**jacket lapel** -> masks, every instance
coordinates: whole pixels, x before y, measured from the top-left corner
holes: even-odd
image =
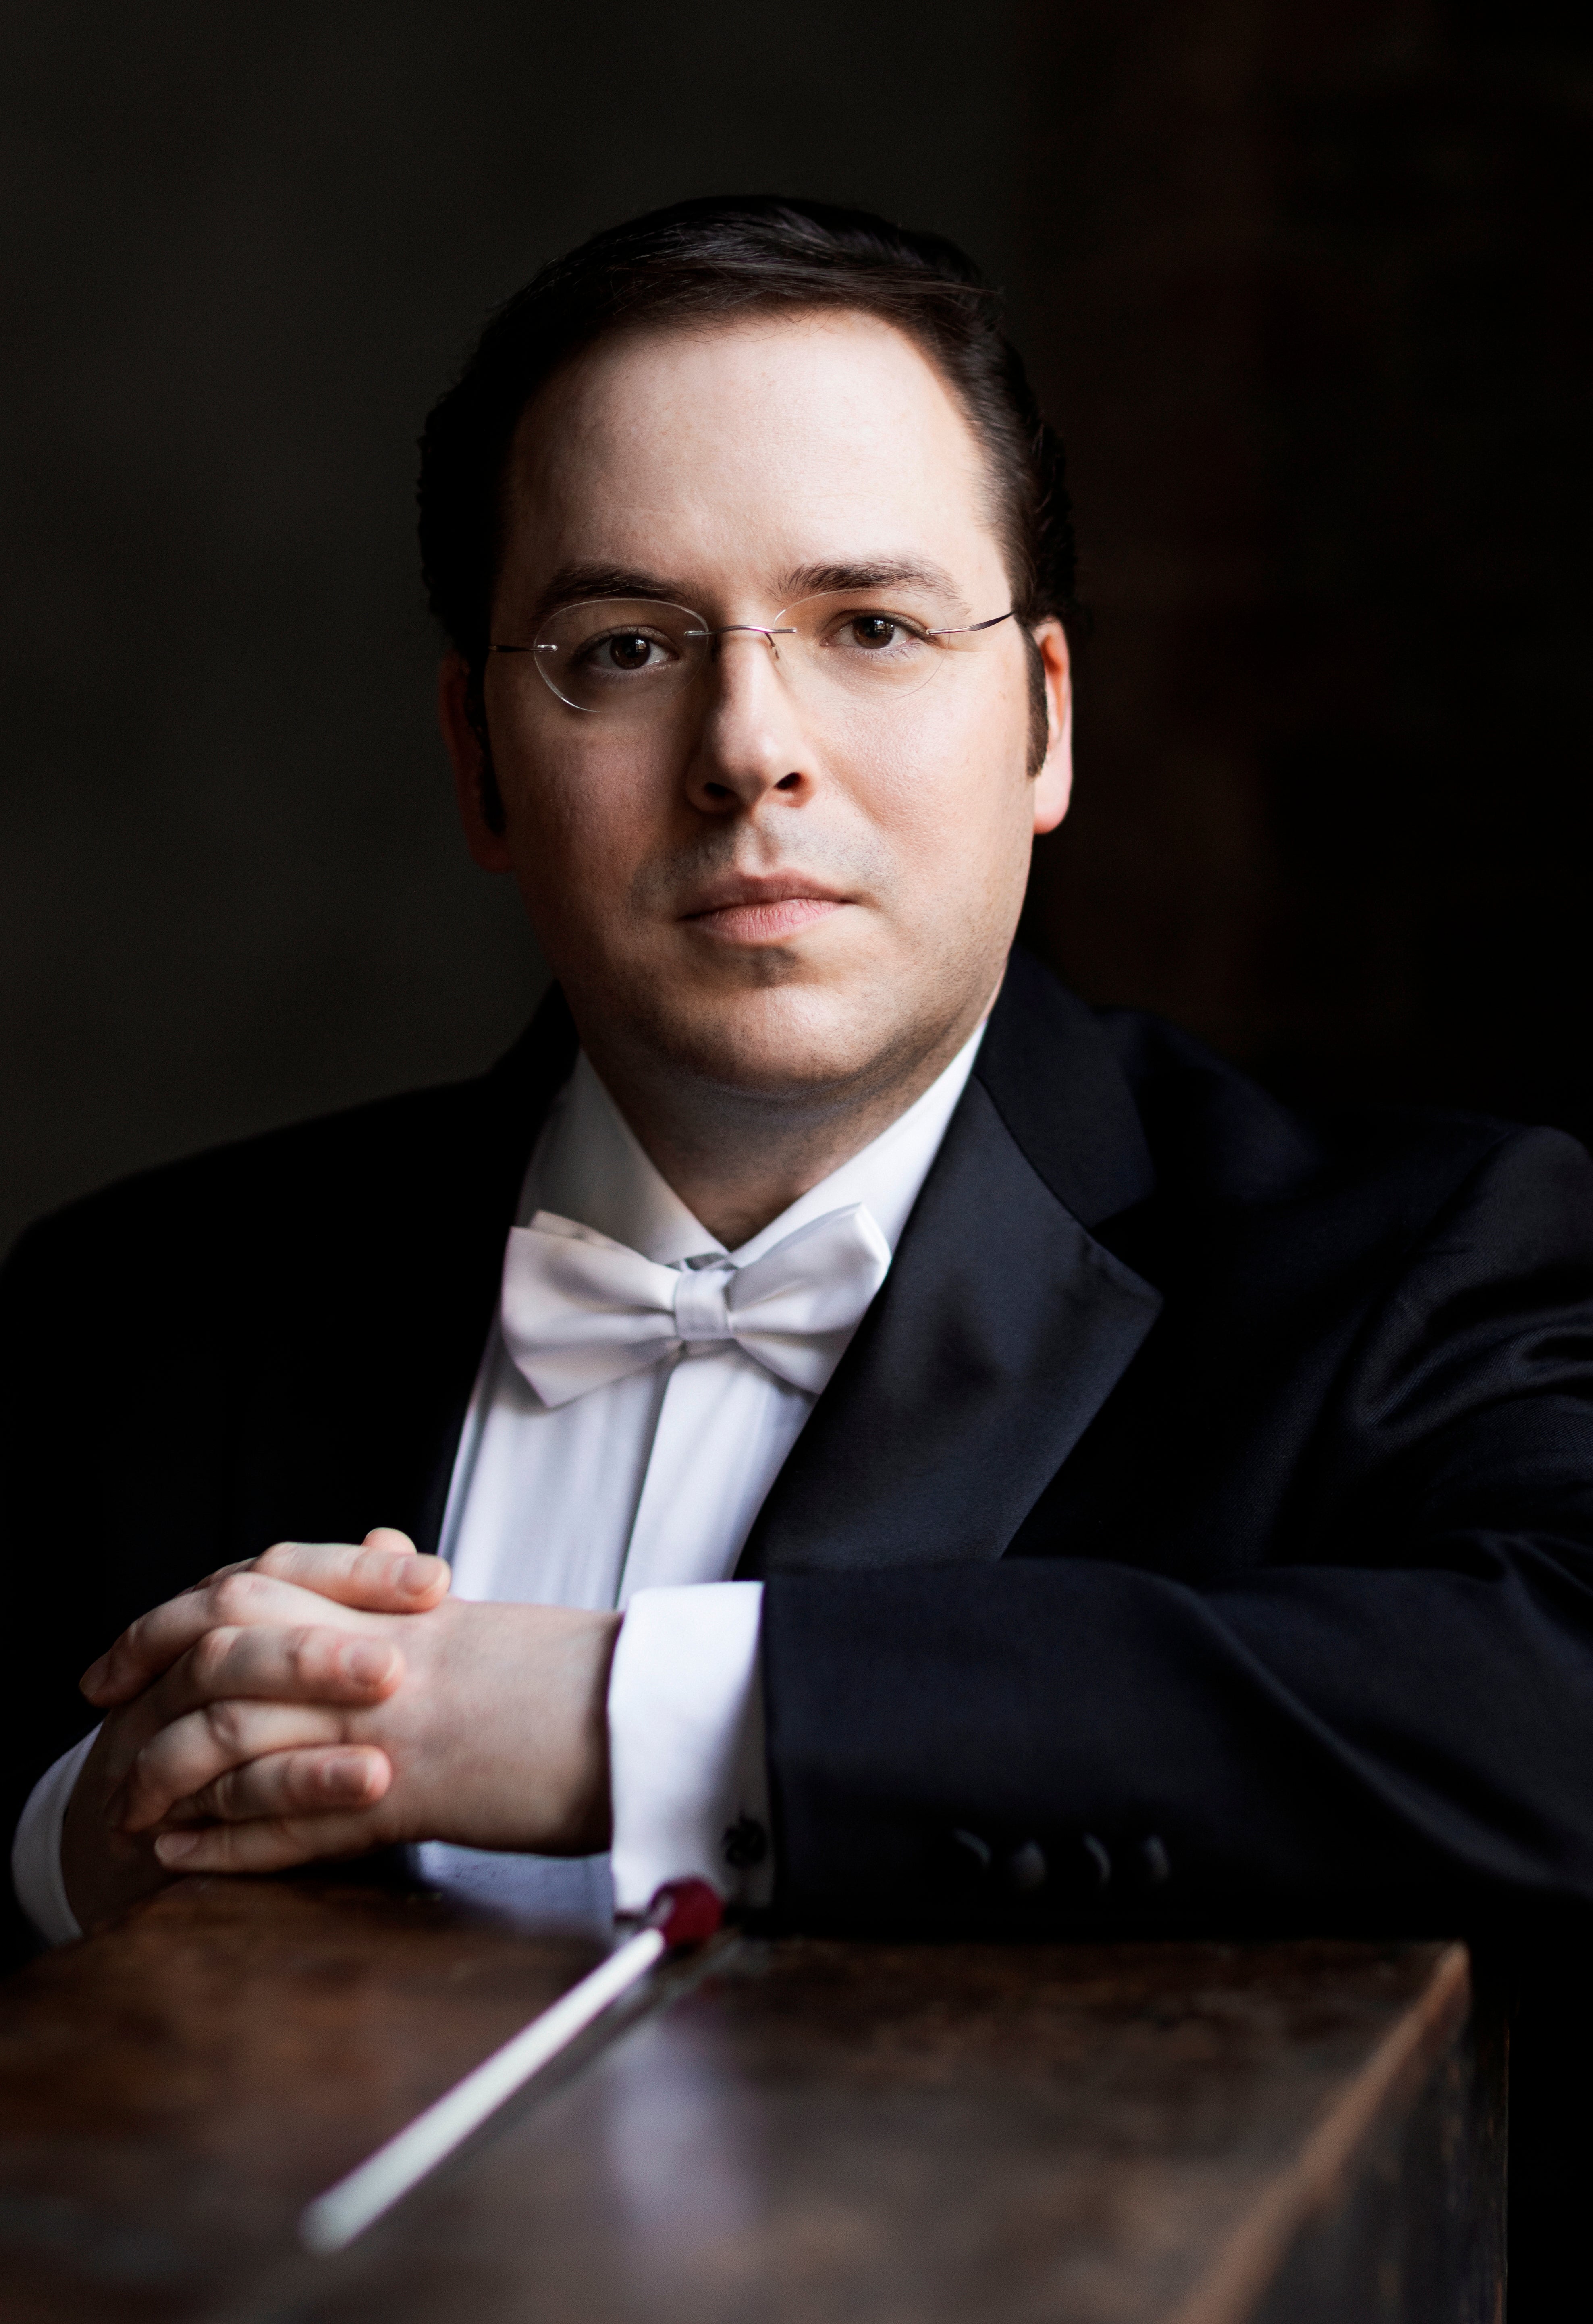
[[[1162,1298],[1089,1231],[1147,1197],[1154,1179],[1150,1157],[1127,1085],[1091,1013],[1026,957],[1015,954],[974,1071],[879,1294],[764,1503],[736,1571],[740,1579],[788,1572],[940,1564],[996,1559],[1096,1415],[1150,1331]]]

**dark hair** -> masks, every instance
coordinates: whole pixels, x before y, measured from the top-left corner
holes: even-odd
[[[1070,608],[1075,553],[1060,443],[1042,417],[1017,354],[1001,332],[999,299],[968,257],[945,238],[905,230],[866,212],[763,195],[686,201],[606,230],[544,268],[491,318],[461,376],[430,413],[421,442],[420,533],[424,578],[432,612],[471,669],[477,713],[500,543],[502,481],[517,421],[542,386],[569,360],[613,330],[641,325],[711,323],[744,315],[839,307],[879,316],[913,337],[953,388],[989,458],[1015,607],[1023,623]]]

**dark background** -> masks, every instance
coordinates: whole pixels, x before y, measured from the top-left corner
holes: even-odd
[[[1449,1101],[1593,1129],[1593,966],[1588,963],[1586,261],[1574,238],[1593,79],[1583,9],[1413,0],[1171,0],[604,11],[473,0],[52,3],[0,11],[4,794],[0,810],[0,1244],[30,1215],[120,1172],[271,1123],[486,1064],[521,1023],[541,974],[511,892],[475,873],[455,832],[430,709],[434,659],[412,551],[413,437],[487,309],[557,250],[614,217],[695,191],[790,189],[865,203],[962,239],[1009,290],[1013,326],[1072,452],[1092,632],[1080,668],[1078,807],[1038,859],[1030,932],[1086,992],[1162,1008],[1295,1093]]]

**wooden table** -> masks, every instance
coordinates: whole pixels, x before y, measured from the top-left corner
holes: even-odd
[[[530,1940],[428,1897],[308,1883],[193,1881],[172,1887],[114,1932],[40,1962],[0,1988],[0,2310],[8,2324],[205,2319],[205,2324],[1480,2324],[1502,2312],[1503,2085],[1501,2046],[1474,2003],[1465,1949],[1440,1945],[893,1945],[729,1938],[690,1973],[669,1972],[621,2028],[608,2028],[347,2254],[318,2261],[296,2249],[298,2209],[588,1967],[597,1949],[579,1940]]]

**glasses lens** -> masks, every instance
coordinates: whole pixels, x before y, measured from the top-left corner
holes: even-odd
[[[953,649],[931,632],[954,617],[927,604],[914,609],[893,599],[877,600],[866,595],[832,593],[805,600],[780,613],[779,627],[792,630],[793,659],[805,678],[862,701],[900,696],[926,684]]]
[[[702,659],[708,634],[700,617],[687,609],[648,600],[596,600],[559,608],[543,624],[533,641],[533,659],[554,695],[571,707],[588,712],[648,716],[688,683]]]

